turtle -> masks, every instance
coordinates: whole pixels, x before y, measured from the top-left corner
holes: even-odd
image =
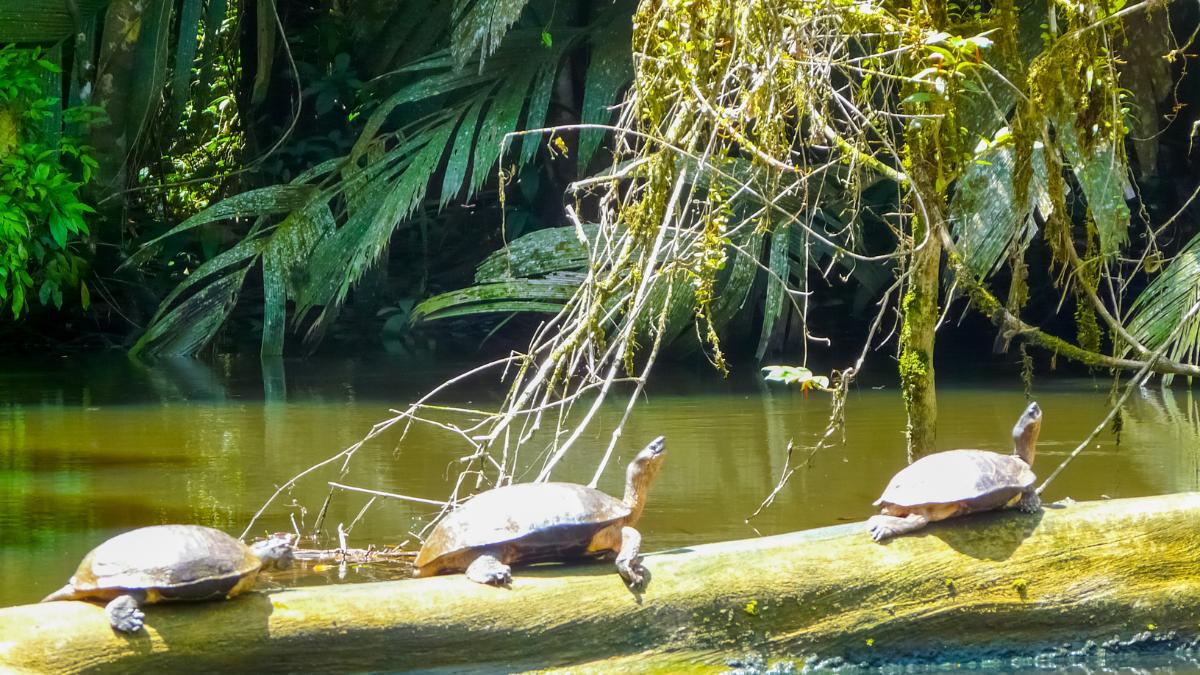
[[[1010,455],[981,450],[963,449],[938,452],[919,459],[897,473],[875,505],[881,507],[881,514],[871,517],[867,523],[872,538],[876,541],[917,530],[932,522],[970,513],[1005,508],[1013,506],[1024,512],[1036,513],[1042,504],[1034,486],[1036,477],[1032,470],[1043,413],[1034,401],[1025,410],[1013,428],[1014,452]]]
[[[168,524],[140,528],[123,533],[102,543],[86,555],[67,584],[41,601],[46,602],[65,600],[106,601],[106,614],[113,629],[123,633],[136,633],[142,629],[145,617],[138,605],[168,601],[193,601],[230,598],[252,587],[261,569],[285,569],[291,565],[295,535],[282,532],[249,546],[220,530],[192,524]]]
[[[639,452],[627,467],[624,498],[620,500],[592,487],[562,482],[513,484],[479,493],[440,521],[425,541],[415,561],[414,576],[421,577],[464,572],[469,580],[484,584],[506,586],[511,583],[511,565],[615,555],[618,573],[632,589],[644,583],[646,572],[640,557],[641,534],[633,527],[642,514],[648,491],[665,458],[665,440],[659,436]]]

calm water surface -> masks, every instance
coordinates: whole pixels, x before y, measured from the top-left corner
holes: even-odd
[[[375,424],[455,370],[435,369],[387,357],[276,363],[263,369],[257,360],[174,361],[147,368],[116,357],[0,363],[0,605],[34,602],[66,581],[83,554],[108,536],[132,527],[169,522],[204,523],[238,535],[274,488],[294,474],[358,441]],[[624,463],[653,436],[666,435],[669,455],[640,525],[648,549],[756,536],[864,519],[891,474],[904,465],[903,410],[895,386],[862,384],[847,403],[845,441],[815,455],[760,517],[745,522],[781,475],[789,439],[811,445],[824,429],[830,397],[760,384],[750,367],[724,381],[710,373],[662,375],[635,414],[600,486],[619,495]],[[1046,497],[1084,499],[1136,496],[1200,489],[1200,403],[1184,388],[1164,392],[1156,387],[1129,400],[1120,444],[1107,432],[1054,483]],[[278,501],[255,529],[255,534],[312,524],[333,480],[361,487],[435,499],[446,496],[466,447],[454,434],[418,426],[404,438],[392,431],[359,450],[344,476],[333,470],[316,473]],[[939,388],[939,448],[972,447],[1008,452],[1011,428],[1026,402],[1016,377],[981,383],[943,383]],[[1046,413],[1035,470],[1045,476],[1106,413],[1107,379],[1037,379],[1034,394]],[[432,507],[377,499],[349,531],[350,546],[410,544]],[[588,482],[624,403],[604,409],[591,431],[555,472],[556,479]],[[444,402],[477,405],[494,402],[504,389],[492,376],[459,388]],[[368,495],[338,492],[330,502],[326,523],[350,525],[369,502]],[[305,572],[303,584],[387,577],[384,569]]]

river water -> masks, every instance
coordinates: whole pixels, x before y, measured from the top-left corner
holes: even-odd
[[[116,356],[0,363],[0,606],[36,601],[65,582],[84,553],[107,537],[132,527],[169,522],[201,523],[239,534],[274,489],[293,475],[353,444],[379,422],[456,370],[388,357],[272,363],[263,368],[257,359],[179,360],[143,367]],[[666,435],[669,454],[641,522],[645,550],[763,535],[865,519],[889,477],[905,463],[902,404],[893,383],[864,381],[849,396],[844,441],[813,455],[763,514],[746,522],[783,471],[788,439],[810,446],[826,427],[829,395],[764,384],[745,366],[725,381],[709,371],[660,374],[629,423],[600,487],[620,495],[624,462],[656,435]],[[1119,445],[1107,431],[1055,482],[1044,497],[1082,500],[1200,490],[1200,401],[1181,386],[1165,391],[1156,387],[1136,393],[1127,404]],[[334,481],[365,488],[433,499],[445,497],[467,446],[450,432],[418,426],[402,439],[395,429],[359,450],[346,473],[319,471],[279,499],[254,528],[253,534],[311,526]],[[1010,429],[1027,402],[1017,377],[939,384],[939,448],[972,447],[1002,451],[1011,449]],[[1109,379],[1035,379],[1033,395],[1046,413],[1034,469],[1044,477],[1098,423],[1107,410]],[[392,500],[370,500],[369,495],[338,491],[329,502],[325,528],[349,527],[349,546],[407,543],[436,507]],[[606,407],[555,474],[555,479],[588,482],[624,403]],[[494,376],[474,380],[441,401],[467,407],[494,404],[504,389]],[[308,570],[296,578],[300,584],[387,578],[388,568]]]

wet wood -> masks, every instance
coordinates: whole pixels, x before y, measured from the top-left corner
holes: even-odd
[[[883,545],[872,543],[861,523],[763,538],[692,547],[646,557],[654,578],[643,595],[633,596],[608,564],[518,570],[512,589],[482,587],[457,576],[255,593],[229,602],[150,607],[146,633],[131,638],[110,631],[101,607],[76,601],[0,609],[0,671],[119,672],[235,668],[246,670],[395,670],[472,665],[523,669],[578,666],[599,671],[662,664],[720,665],[726,657],[759,648],[777,656],[842,656],[855,660],[956,650],[1002,650],[1018,644],[1030,649],[1154,631],[1195,635],[1200,622],[1200,495],[1194,493],[1047,508],[1040,515],[988,514],[942,523]]]

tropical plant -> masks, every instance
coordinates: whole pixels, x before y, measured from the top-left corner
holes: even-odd
[[[90,180],[97,165],[90,148],[76,138],[61,134],[63,121],[74,128],[86,123],[95,111],[84,107],[60,111],[57,97],[45,91],[46,74],[59,72],[59,66],[44,57],[40,49],[21,50],[10,45],[0,49],[0,128],[0,305],[7,305],[15,319],[21,316],[35,296],[42,305],[63,308],[65,292],[77,293],[81,306],[86,309],[91,299],[85,277],[87,263],[77,252],[78,243],[90,232],[84,216],[95,211],[80,199],[80,188]]]
[[[507,133],[543,127],[563,62],[582,49],[590,56],[583,100],[584,121],[604,119],[626,76],[630,6],[621,2],[598,13],[582,26],[571,25],[548,3],[457,3],[452,20],[438,12],[426,13],[422,33],[447,37],[369,81],[361,93],[362,128],[348,153],[313,167],[285,184],[254,189],[216,204],[151,241],[150,245],[203,225],[226,219],[250,219],[255,223],[240,242],[198,267],[167,297],[134,351],[144,353],[191,353],[209,341],[234,306],[247,272],[261,261],[264,289],[263,354],[281,353],[288,302],[294,303],[293,323],[305,325],[308,339],[319,339],[356,283],[387,249],[394,232],[425,206],[424,200],[431,187],[437,197],[436,208],[478,193],[489,180],[502,156],[512,162],[503,175],[516,177],[535,157],[544,139],[536,134],[521,139],[519,152],[506,138]],[[576,160],[585,166],[598,145],[593,136],[582,137]],[[417,1],[396,6],[394,16],[413,16]],[[479,63],[465,68],[467,55],[479,53]],[[320,87],[312,91],[318,100],[329,92]]]

